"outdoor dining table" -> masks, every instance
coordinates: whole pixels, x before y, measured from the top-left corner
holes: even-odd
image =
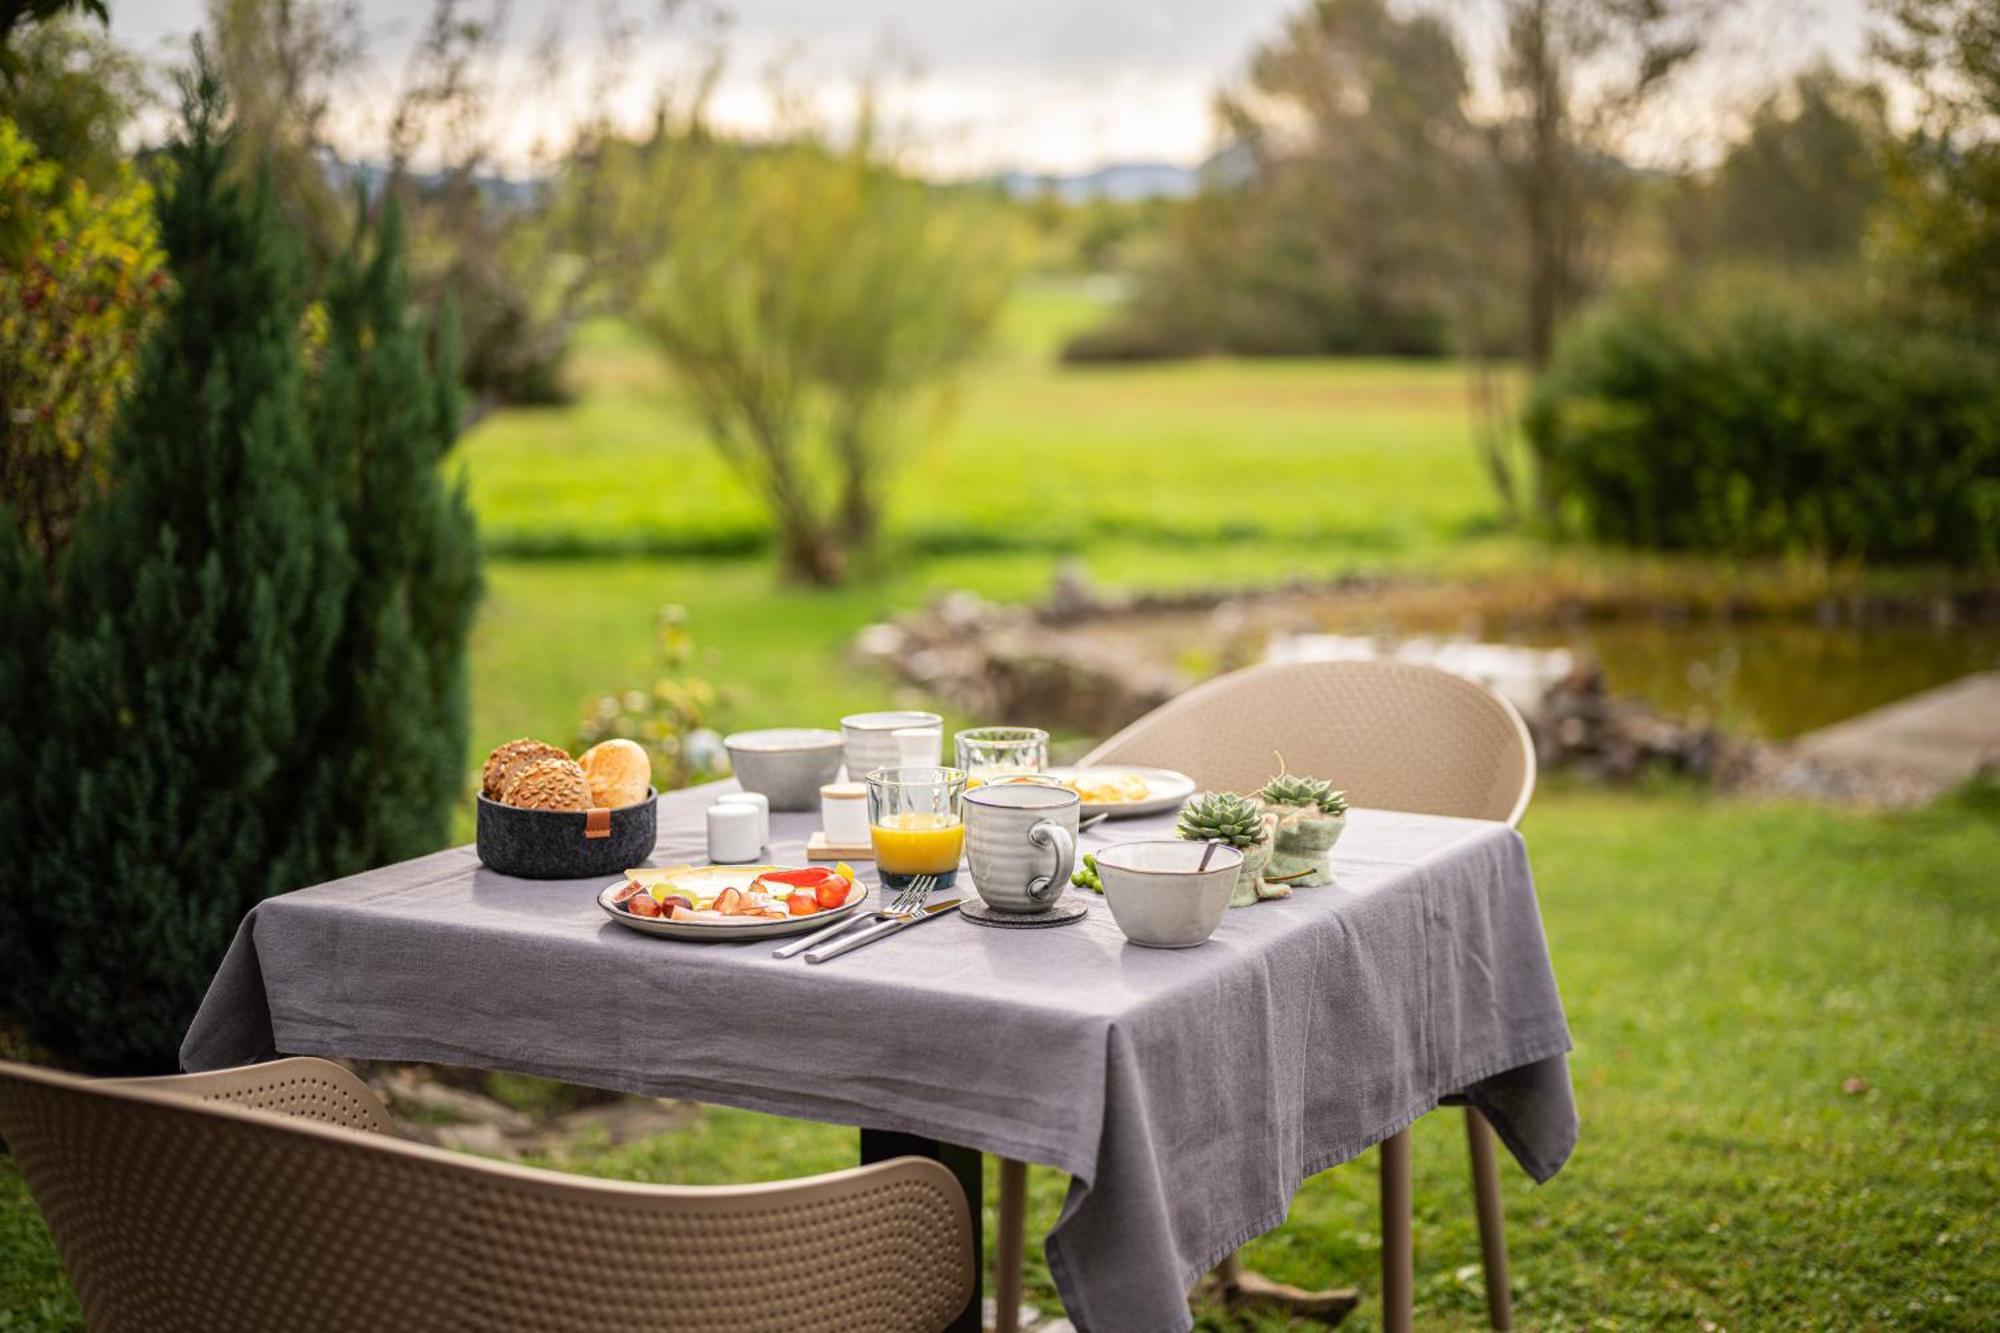
[[[820,965],[772,957],[772,941],[694,943],[644,936],[608,920],[595,898],[608,881],[524,881],[486,870],[466,846],[272,898],[247,914],[183,1043],[182,1065],[200,1071],[286,1054],[499,1068],[596,1086],[857,1126],[865,1161],[915,1150],[941,1157],[966,1183],[978,1238],[980,1152],[1056,1167],[1072,1178],[1046,1254],[1068,1316],[1080,1330],[1186,1330],[1190,1286],[1245,1241],[1278,1227],[1304,1178],[1394,1136],[1450,1095],[1479,1106],[1516,1159],[1539,1182],[1562,1167],[1578,1131],[1565,1057],[1570,1046],[1521,837],[1504,824],[1356,808],[1334,856],[1335,884],[1229,912],[1206,945],[1171,952],[1127,944],[1098,897],[1078,924],[1046,929],[990,929],[951,914]],[[663,795],[654,865],[704,861],[703,810],[731,783]],[[814,815],[772,814],[770,858],[800,865]],[[1171,815],[1108,822],[1085,834],[1084,846],[1170,834]],[[979,1328],[977,1289],[958,1327]]]

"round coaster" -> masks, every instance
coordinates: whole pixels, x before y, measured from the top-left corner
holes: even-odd
[[[1088,911],[1088,904],[1079,894],[1072,892],[1066,894],[1047,910],[1031,913],[996,912],[976,898],[967,900],[959,909],[959,915],[978,924],[996,927],[1017,929],[1060,926],[1080,920]]]

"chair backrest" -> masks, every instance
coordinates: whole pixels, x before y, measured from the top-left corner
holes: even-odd
[[[1324,778],[1347,791],[1353,804],[1375,808],[1518,822],[1533,792],[1537,768],[1532,741],[1520,714],[1502,697],[1479,683],[1433,667],[1387,660],[1271,663],[1239,670],[1197,685],[1101,743],[1082,763],[1158,766],[1185,771],[1206,788],[1255,792],[1278,770],[1280,754],[1288,771]]]
[[[392,1116],[365,1081],[338,1063],[313,1057],[291,1057],[237,1068],[168,1076],[107,1080],[98,1086],[163,1091],[200,1101],[235,1105],[274,1112],[282,1116],[401,1137]]]
[[[608,1182],[473,1158],[369,1132],[135,1086],[0,1062],[0,1129],[48,1223],[90,1327],[98,1333],[379,1328],[593,1330],[726,1328],[734,1330],[938,1330],[970,1299],[974,1261],[964,1191],[940,1164],[912,1157],[795,1181],[707,1189]]]

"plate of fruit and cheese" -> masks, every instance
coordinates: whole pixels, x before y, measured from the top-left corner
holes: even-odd
[[[1050,769],[1050,776],[1080,795],[1080,816],[1086,818],[1101,814],[1117,817],[1158,813],[1178,808],[1196,789],[1197,783],[1186,774],[1167,769],[1131,766]]]
[[[774,865],[636,868],[598,894],[598,904],[615,922],[643,933],[681,939],[724,940],[786,935],[825,925],[849,915],[867,903],[868,889],[844,862],[838,866],[785,867]]]

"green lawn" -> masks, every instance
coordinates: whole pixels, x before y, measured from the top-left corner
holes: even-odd
[[[1562,789],[1545,792],[1526,823],[1554,957],[1578,1047],[1572,1067],[1585,1128],[1568,1170],[1538,1189],[1510,1168],[1506,1200],[1523,1328],[1982,1328],[1999,1308],[2000,1084],[1993,1059],[2000,988],[2000,799],[1960,800],[1923,813],[1860,816],[1808,807],[1735,805],[1676,790],[1614,794]],[[583,1150],[561,1166],[631,1179],[707,1182],[774,1178],[831,1168],[851,1161],[853,1131],[712,1109],[689,1130],[621,1149]],[[1415,1131],[1420,1326],[1478,1328],[1480,1291],[1461,1128],[1454,1112],[1425,1119]],[[1373,1294],[1378,1244],[1369,1159],[1309,1181],[1283,1230],[1248,1247],[1253,1264],[1285,1280],[1317,1284],[1357,1281]],[[11,1168],[0,1166],[0,1328],[74,1326],[45,1238]],[[1059,1204],[1064,1179],[1045,1168],[1032,1173],[1031,1231],[1044,1234]],[[1046,1304],[1051,1292],[1034,1244],[1031,1293]],[[1348,1327],[1376,1327],[1368,1307]]]
[[[893,532],[904,547],[927,553],[969,549],[1078,550],[1111,538],[1222,549],[1247,542],[1330,545],[1365,554],[1422,551],[1492,526],[1496,508],[1469,447],[1461,370],[1447,362],[1210,361],[1160,366],[1065,369],[1054,365],[1049,347],[1093,309],[1061,289],[1031,288],[1011,309],[993,351],[961,378],[942,418],[914,422],[904,433],[889,485]],[[571,371],[580,399],[570,406],[505,412],[481,424],[464,445],[483,528],[496,551],[533,554],[741,554],[763,543],[768,527],[747,489],[713,454],[656,354],[625,327],[598,323],[583,330]]]

